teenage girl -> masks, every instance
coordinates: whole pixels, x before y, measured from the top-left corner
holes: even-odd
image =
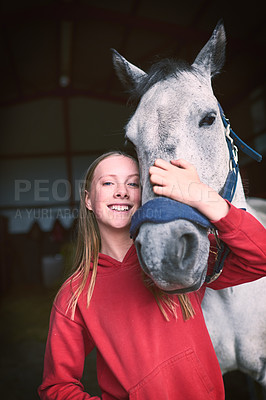
[[[200,304],[205,288],[186,295],[165,295],[143,276],[129,231],[131,217],[140,205],[141,197],[138,166],[136,160],[121,152],[111,152],[99,157],[88,170],[81,196],[77,250],[73,274],[60,289],[52,309],[44,363],[43,381],[39,389],[41,399],[73,400],[101,399],[85,392],[81,380],[85,358],[95,346],[97,350],[97,374],[103,400],[125,399],[144,400],[189,400],[224,399],[224,388],[220,368],[206,328]],[[215,224],[221,238],[231,249],[219,279],[208,286],[217,289],[258,279],[266,275],[266,229],[248,213],[235,207],[223,199],[212,189],[200,182],[196,169],[186,161],[180,160],[170,163],[157,159],[150,171],[150,178],[156,194],[167,196],[195,207]],[[216,243],[210,234],[211,247]],[[209,261],[210,268],[213,262],[210,256]]]

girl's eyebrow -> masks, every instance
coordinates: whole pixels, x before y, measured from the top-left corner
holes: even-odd
[[[119,175],[113,174],[109,174],[101,176],[98,178],[100,179],[108,177],[119,177]],[[127,176],[127,178],[134,177],[134,176],[138,177],[141,176],[137,173],[133,174],[131,174]]]

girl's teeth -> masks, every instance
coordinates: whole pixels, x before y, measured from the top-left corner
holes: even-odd
[[[129,207],[127,206],[111,206],[112,211],[113,210],[120,211],[128,211],[129,209]]]

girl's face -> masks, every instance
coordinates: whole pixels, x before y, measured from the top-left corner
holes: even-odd
[[[91,185],[90,193],[87,193],[86,200],[86,205],[88,209],[93,211],[97,220],[99,227],[101,233],[103,229],[108,229],[112,228],[116,229],[129,228],[131,218],[135,211],[140,207],[141,195],[139,180],[139,172],[137,164],[131,158],[120,155],[115,155],[102,160],[95,169]]]

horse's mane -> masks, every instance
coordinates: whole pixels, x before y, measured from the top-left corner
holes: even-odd
[[[169,58],[165,58],[158,61],[151,66],[147,74],[142,77],[134,86],[129,92],[130,96],[129,100],[130,104],[136,105],[140,100],[143,95],[155,84],[160,81],[165,80],[172,76],[177,76],[181,73],[185,71],[193,72],[193,67],[189,64],[182,60],[177,60]]]

